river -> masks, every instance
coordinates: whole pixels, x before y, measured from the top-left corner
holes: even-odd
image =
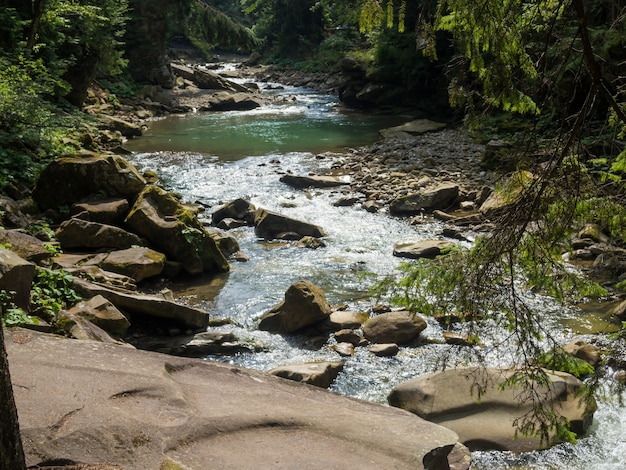
[[[368,294],[374,276],[392,274],[400,259],[391,256],[394,243],[432,238],[440,232],[441,224],[434,220],[414,227],[406,219],[390,217],[386,212],[370,213],[355,207],[341,207],[334,204],[344,193],[340,190],[295,190],[279,182],[280,175],[289,171],[295,174],[317,173],[333,163],[333,157],[324,153],[374,143],[380,128],[395,125],[408,117],[370,116],[344,111],[338,106],[334,97],[299,88],[287,87],[270,92],[286,98],[252,111],[238,112],[196,113],[153,121],[144,136],[125,145],[134,153],[130,158],[140,169],[157,171],[165,187],[180,194],[186,202],[198,203],[212,210],[235,198],[245,198],[255,205],[322,226],[328,235],[324,239],[326,247],[315,250],[297,248],[289,242],[268,242],[257,238],[250,226],[231,230],[248,262],[231,262],[231,272],[225,275],[171,288],[180,299],[207,309],[213,318],[230,318],[234,324],[218,328],[263,345],[267,351],[213,359],[263,371],[285,364],[324,360],[342,360],[330,347],[313,347],[306,338],[275,336],[255,329],[259,317],[282,300],[287,287],[299,280],[306,280],[320,287],[332,305],[347,304],[350,310],[368,310],[374,302]],[[600,399],[592,431],[575,445],[563,444],[549,450],[517,456],[501,452],[473,453],[475,469],[527,468],[540,469],[621,469],[626,455],[626,408]],[[442,344],[425,344],[419,347],[403,347],[395,358],[382,358],[369,354],[363,347],[345,361],[345,367],[331,387],[334,392],[384,404],[392,386],[438,367],[444,349],[452,361],[463,361]],[[529,293],[529,298],[546,316],[557,336],[565,340],[577,333],[587,333],[591,323],[579,309],[563,307],[544,297]],[[428,320],[428,327],[421,335],[434,339],[442,337],[438,322]],[[506,365],[510,357],[500,353],[491,359],[493,365]]]

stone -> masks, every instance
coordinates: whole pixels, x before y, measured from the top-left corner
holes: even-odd
[[[466,334],[448,331],[443,331],[443,337],[446,344],[461,346],[471,346],[476,344],[476,341]]]
[[[72,338],[80,340],[87,340],[101,342],[122,344],[121,342],[113,338],[104,330],[85,318],[61,309],[57,315],[55,321],[57,328],[59,328]]]
[[[126,219],[126,224],[135,232],[146,238],[154,247],[166,255],[168,259],[181,262],[185,271],[190,274],[197,275],[204,273],[215,273],[226,272],[230,269],[228,263],[216,242],[200,223],[194,213],[184,206],[170,193],[156,186],[148,186],[138,198]]]
[[[268,374],[298,382],[307,384],[322,388],[328,388],[343,369],[344,365],[343,362],[313,362],[315,363],[296,364],[283,366],[274,368],[268,371]]]
[[[208,110],[213,111],[245,111],[254,109],[262,106],[262,101],[254,95],[250,93],[244,93],[240,92],[236,93],[222,92],[218,92],[211,96],[208,101]]]
[[[9,292],[15,292],[11,296],[11,301],[18,307],[27,312],[30,310],[30,296],[31,288],[35,275],[35,265],[25,260],[15,253],[9,250],[0,247],[0,289]]]
[[[398,345],[394,343],[390,343],[386,344],[373,344],[367,349],[373,354],[380,357],[392,357],[397,355],[399,351]]]
[[[403,344],[408,343],[418,338],[420,333],[427,327],[425,320],[418,315],[407,311],[394,311],[386,313],[382,313],[371,318],[362,325],[363,333],[365,338],[373,343],[390,343]]]
[[[33,236],[17,230],[0,230],[0,244],[10,245],[10,249],[19,256],[27,261],[28,261],[38,264],[50,259],[52,257],[52,253],[48,250],[43,242],[37,238]]]
[[[221,229],[226,230],[230,230],[241,227],[246,226],[247,224],[244,220],[238,219],[228,218],[224,218],[218,222],[216,226]]]
[[[134,200],[147,184],[136,168],[120,156],[112,154],[90,154],[82,156],[63,157],[53,161],[42,170],[33,190],[32,197],[42,210],[58,208],[65,205],[69,205],[93,195],[103,193],[110,197],[122,197]]]
[[[354,399],[314,387],[262,373],[208,360],[169,356],[105,343],[78,341],[11,328],[4,334],[26,460],[29,467],[56,460],[80,462],[85,466],[109,461],[126,470],[177,468],[202,469],[294,469],[313,464],[314,468],[337,469],[343,468],[413,470],[440,470],[449,468],[448,458],[458,441],[455,433],[396,408]]]
[[[422,258],[433,259],[442,254],[442,251],[456,245],[452,242],[443,240],[425,240],[415,243],[399,243],[394,246],[393,256],[412,259],[417,259]]]
[[[136,124],[130,122],[115,116],[111,116],[106,114],[99,114],[98,117],[103,124],[110,130],[118,132],[124,137],[129,138],[138,137],[142,135],[141,127]]]
[[[85,212],[89,215],[87,221],[96,222],[109,225],[119,225],[123,222],[129,211],[129,204],[127,199],[123,198],[108,198],[110,199],[96,200],[72,204],[69,213],[73,216]]]
[[[321,248],[326,247],[326,245],[321,239],[310,236],[304,236],[298,240],[297,247],[302,248],[313,249],[313,250]]]
[[[134,247],[124,250],[112,251],[97,265],[106,271],[117,273],[130,277],[137,283],[154,276],[158,276],[163,271],[166,259],[165,255],[157,251],[144,247]]]
[[[331,313],[331,308],[322,290],[316,286],[306,281],[298,281],[290,286],[285,293],[284,300],[263,316],[259,324],[259,329],[275,333],[288,334],[320,322],[328,317]]]
[[[207,355],[218,356],[232,355],[244,353],[249,353],[260,352],[263,348],[256,346],[243,343],[232,333],[228,333],[217,331],[206,331],[191,335],[184,335],[168,337],[161,337],[135,340],[133,337],[128,340],[141,349],[167,354],[184,357],[206,357]]]
[[[75,218],[71,218],[60,225],[55,233],[56,237],[63,249],[78,248],[101,248],[124,249],[129,248],[134,245],[142,245],[145,243],[140,237],[121,228],[115,226],[92,222]]]
[[[212,217],[212,223],[217,226],[223,219],[234,219],[246,221],[246,224],[252,226],[254,223],[254,219],[256,208],[253,204],[246,200],[241,198],[239,198],[227,203],[213,212]]]
[[[286,174],[280,177],[280,181],[294,188],[301,189],[312,187],[313,188],[325,188],[336,187],[351,184],[342,177],[330,176],[321,176],[317,175],[311,176],[301,176],[289,174]]]
[[[392,201],[389,207],[391,215],[416,215],[425,212],[431,212],[435,210],[445,210],[455,203],[459,193],[459,186],[455,183],[441,183],[431,188],[425,189],[419,192],[401,196]]]
[[[348,343],[354,346],[359,346],[368,341],[359,333],[354,330],[346,328],[335,332],[334,336],[337,343]]]
[[[73,281],[73,287],[82,296],[88,298],[100,295],[109,301],[120,310],[131,315],[130,319],[132,322],[132,315],[139,315],[157,318],[181,325],[185,328],[204,329],[208,326],[209,315],[203,310],[169,301],[159,296],[120,291],[101,286],[79,278],[75,277]]]
[[[326,235],[323,229],[317,225],[301,221],[264,209],[257,209],[254,220],[255,231],[258,236],[268,239],[278,238],[279,233],[293,232],[299,235],[298,239],[305,236],[310,236],[318,238],[323,237]]]
[[[433,132],[441,130],[445,128],[447,124],[433,121],[426,119],[420,119],[411,121],[398,126],[384,129],[379,132],[384,139],[410,139],[417,135],[420,135],[429,132]]]
[[[340,342],[331,346],[331,349],[339,354],[340,356],[347,357],[353,356],[355,353],[355,348],[353,344],[348,342]]]
[[[510,176],[501,187],[496,188],[480,206],[479,210],[485,217],[496,217],[513,204],[520,198],[523,192],[532,182],[534,178],[533,174],[527,171],[517,171]]]
[[[581,339],[576,339],[562,347],[564,351],[590,364],[591,366],[596,367],[600,363],[601,357],[600,352],[597,347]]]
[[[82,300],[70,308],[67,313],[84,318],[105,331],[118,337],[124,337],[131,323],[128,320],[113,304],[101,295],[97,295],[87,300]]]
[[[10,198],[4,196],[0,196],[0,226],[7,228],[26,228],[28,225],[28,218],[21,211],[17,202]]]
[[[488,368],[457,368],[423,375],[397,385],[388,396],[389,404],[409,411],[427,420],[444,425],[458,434],[460,442],[473,451],[482,450],[506,450],[514,452],[526,452],[545,448],[547,444],[536,437],[516,435],[515,420],[522,418],[533,409],[533,403],[520,403],[520,398],[526,395],[519,386],[498,389],[500,385],[516,371],[510,369]],[[544,406],[553,407],[554,411],[569,421],[571,430],[580,435],[591,425],[595,404],[587,407],[582,396],[577,395],[584,383],[569,374],[561,372],[545,371],[552,383],[550,391],[543,385],[533,384]],[[485,387],[479,398],[474,392],[476,386]]]
[[[355,311],[337,310],[339,311],[333,311],[325,322],[332,331],[338,331],[344,329],[348,329],[359,328],[369,318],[369,314],[365,312]]]

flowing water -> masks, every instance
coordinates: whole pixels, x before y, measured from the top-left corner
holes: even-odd
[[[320,347],[303,338],[274,335],[255,329],[259,317],[282,300],[287,287],[299,280],[307,280],[323,289],[331,305],[347,304],[350,310],[368,310],[374,302],[367,293],[374,277],[392,274],[399,261],[392,253],[394,243],[436,237],[442,227],[435,221],[415,226],[385,213],[369,213],[356,207],[336,207],[333,203],[343,196],[342,190],[295,190],[279,182],[279,176],[289,171],[295,174],[317,173],[332,164],[332,158],[319,153],[375,142],[379,128],[398,124],[397,118],[361,115],[342,111],[331,96],[320,95],[304,89],[287,88],[279,92],[285,99],[252,111],[190,114],[154,121],[145,136],[126,145],[134,153],[131,158],[139,168],[157,171],[167,188],[181,194],[184,200],[208,207],[208,214],[225,202],[242,197],[261,207],[322,226],[328,235],[324,239],[326,247],[315,250],[298,248],[289,242],[268,242],[257,238],[252,228],[244,227],[231,231],[249,261],[231,263],[231,271],[225,275],[172,287],[181,300],[204,307],[213,317],[231,318],[234,324],[220,327],[219,331],[230,330],[240,337],[265,346],[265,351],[214,359],[264,371],[280,365],[322,360],[344,360],[346,365],[330,389],[336,392],[379,403],[386,403],[386,397],[393,386],[437,367],[441,358],[447,355],[453,361],[463,361],[449,347],[440,344],[441,328],[431,320],[422,335],[433,340],[418,347],[403,347],[395,358],[379,358],[358,347],[355,356],[342,358],[327,345]],[[514,468],[558,469],[618,469],[626,457],[626,410],[616,404],[601,402],[592,432],[576,445],[561,445],[547,451],[516,456],[500,452],[474,454],[476,469]],[[528,300],[544,313],[557,335],[565,340],[576,334],[584,334],[589,323],[579,309],[560,306],[539,295],[529,294]],[[507,365],[514,350],[489,359],[493,365]]]

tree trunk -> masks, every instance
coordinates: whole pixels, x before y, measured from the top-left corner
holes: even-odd
[[[20,437],[18,418],[12,390],[7,357],[4,342],[3,329],[0,322],[0,469],[25,470],[26,466],[24,454]]]

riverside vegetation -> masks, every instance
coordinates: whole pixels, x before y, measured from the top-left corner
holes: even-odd
[[[431,114],[452,120],[464,118],[472,135],[486,143],[492,136],[505,137],[510,145],[492,143],[483,165],[504,176],[499,192],[500,202],[491,212],[489,230],[471,249],[445,249],[438,258],[405,264],[403,277],[385,280],[377,287],[382,296],[414,313],[458,317],[467,328],[467,338],[481,338],[477,319],[494,321],[509,332],[519,350],[517,372],[505,384],[527,386],[552,383],[544,367],[565,369],[582,377],[591,371],[557,345],[545,351],[546,334],[537,315],[524,301],[518,290],[532,288],[565,301],[591,296],[619,300],[624,287],[623,250],[625,222],[622,176],[626,154],[623,150],[623,74],[624,6],[621,2],[549,1],[532,2],[485,2],[480,9],[472,1],[440,1],[433,9],[419,2],[400,4],[399,25],[418,24],[418,43],[430,60],[414,49],[415,32],[400,28],[375,29],[384,22],[394,26],[394,5],[365,2],[360,25],[354,8],[347,12],[344,5],[332,1],[314,8],[306,2],[288,9],[280,0],[258,1],[230,15],[239,25],[203,2],[165,2],[160,19],[141,17],[146,2],[77,2],[49,1],[14,2],[2,1],[0,96],[1,166],[0,186],[7,198],[2,225],[24,228],[49,243],[41,259],[50,259],[58,249],[49,230],[69,215],[70,205],[86,193],[55,200],[46,217],[25,225],[10,218],[37,212],[22,201],[15,212],[11,200],[26,201],[41,170],[58,157],[78,154],[84,149],[110,151],[140,130],[109,115],[140,118],[178,109],[184,94],[165,104],[156,97],[176,83],[165,59],[165,40],[188,41],[206,51],[213,46],[256,48],[276,61],[300,62],[316,53],[309,66],[336,67],[343,79],[333,88],[347,105],[372,107],[409,105],[419,113],[428,96]],[[36,323],[25,311],[55,320],[58,311],[79,300],[66,272],[38,269],[32,298],[13,297],[3,291],[3,316],[5,325]],[[541,439],[574,439],[568,425],[549,407],[542,407],[538,395],[530,395],[534,412],[518,423],[521,433],[538,434]],[[164,193],[154,197],[175,208],[169,217],[183,216],[178,232],[187,245],[198,250],[198,235],[210,245],[217,245],[186,207]],[[168,255],[169,267],[200,272],[227,269],[222,259],[208,263],[179,252]],[[622,332],[614,336],[614,350],[595,371],[600,376],[611,368],[624,369]],[[592,258],[598,260],[590,277],[571,270],[569,261]],[[142,50],[150,39],[163,46],[149,54],[150,60],[134,61],[130,49]],[[371,190],[371,201],[384,205],[381,194]],[[45,206],[55,196],[53,192],[37,201]],[[115,196],[110,188],[100,188],[102,196]],[[153,83],[140,92],[139,80]],[[390,147],[381,147],[383,165]],[[357,189],[367,194],[367,178]],[[107,90],[94,92],[94,80]],[[128,31],[145,33],[143,41]],[[443,95],[457,108],[449,109]]]

